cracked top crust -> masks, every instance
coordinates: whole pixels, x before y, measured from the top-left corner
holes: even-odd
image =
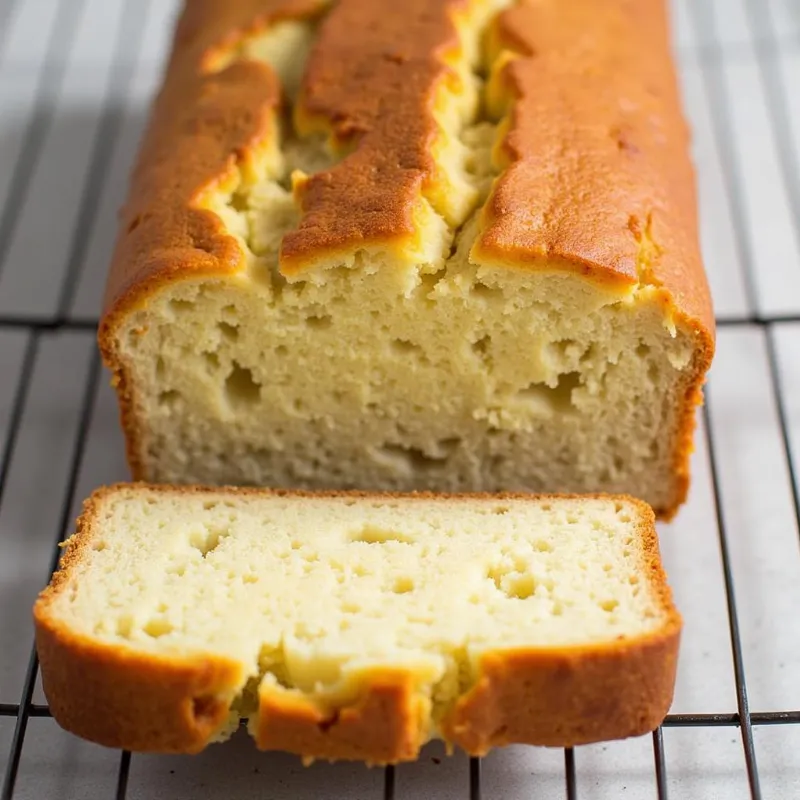
[[[209,206],[208,198],[261,180],[280,144],[282,99],[279,79],[267,63],[242,55],[242,42],[284,19],[312,19],[317,27],[292,117],[299,137],[321,131],[329,133],[340,160],[314,175],[291,177],[300,221],[283,239],[278,269],[289,277],[369,247],[386,250],[401,259],[417,252],[433,218],[453,236],[473,212],[478,214],[477,235],[471,249],[472,261],[526,269],[543,268],[570,271],[622,287],[653,286],[662,291],[672,314],[699,332],[711,350],[714,324],[708,287],[699,252],[694,177],[670,52],[665,0],[522,0],[516,3],[458,0],[227,0],[194,0],[186,5],[176,32],[172,56],[132,178],[106,291],[105,326],[160,284],[199,274],[229,274],[245,269],[247,253]],[[440,157],[452,137],[452,118],[465,115],[500,122],[493,156],[494,180],[487,197],[450,208],[447,198],[459,195],[459,185]],[[451,109],[485,70],[489,76],[482,102]],[[478,64],[466,50],[463,31],[480,24],[485,28]]]

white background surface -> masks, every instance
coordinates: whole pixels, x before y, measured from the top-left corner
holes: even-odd
[[[747,688],[752,712],[800,710],[800,547],[791,466],[800,456],[800,321],[800,260],[800,0],[675,0],[675,42],[699,175],[703,247],[721,326],[706,408],[697,439],[691,499],[674,524],[662,527],[662,549],[686,626],[673,714],[735,714],[737,705],[720,543],[720,525],[727,537]],[[113,397],[97,364],[92,332],[127,174],[151,93],[157,85],[176,3],[167,0],[0,0],[0,705],[21,703],[32,642],[30,604],[47,578],[54,544],[77,511],[80,499],[96,485],[126,477]],[[132,757],[128,798],[381,798],[384,773],[354,766],[302,768],[293,757],[259,754],[245,736],[195,758]],[[14,798],[114,798],[121,754],[78,741],[44,717],[28,722]],[[732,800],[751,797],[738,726],[694,728],[666,727],[663,735],[669,798]],[[651,737],[576,750],[577,798],[605,799],[657,797]],[[506,800],[565,798],[564,753],[520,747],[494,753],[482,762],[482,797]],[[800,798],[800,725],[755,726],[754,739],[762,796],[777,800]],[[417,764],[397,768],[396,798],[469,798],[468,760],[458,756],[447,760],[434,745]],[[0,776],[9,762],[15,717],[0,715]],[[716,495],[710,460],[712,453],[717,475]],[[44,702],[37,684],[32,701]]]

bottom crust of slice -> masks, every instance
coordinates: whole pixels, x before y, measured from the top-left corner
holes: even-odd
[[[680,632],[676,629],[645,640],[598,648],[545,652],[520,650],[483,655],[477,681],[441,722],[441,738],[471,755],[482,756],[495,747],[511,744],[568,747],[641,735],[656,729],[668,712],[673,697]],[[83,738],[105,746],[143,752],[196,754],[210,744],[228,717],[229,707],[241,685],[241,667],[218,659],[186,660],[149,656],[70,636],[39,619],[36,638],[46,695],[54,718],[63,728]],[[251,728],[260,749],[289,752],[310,760],[356,760],[378,765],[414,761],[429,738],[430,697],[419,692],[415,674],[387,669],[374,672],[351,703],[334,709],[323,708],[296,691],[271,686],[260,691],[258,715]]]

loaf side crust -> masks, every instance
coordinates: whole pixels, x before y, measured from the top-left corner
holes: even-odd
[[[593,647],[539,648],[492,651],[483,655],[475,683],[459,700],[440,726],[445,741],[477,756],[510,742],[549,746],[570,746],[639,735],[657,728],[667,713],[673,696],[681,623],[661,565],[652,509],[639,500],[620,498],[634,505],[643,538],[642,563],[666,616],[662,628],[645,636]],[[100,488],[86,501],[74,535],[67,542],[59,570],[34,605],[34,622],[44,690],[54,718],[64,729],[98,744],[140,752],[197,753],[210,743],[228,717],[228,708],[242,686],[241,665],[213,657],[185,659],[145,654],[72,633],[49,614],[50,603],[67,587],[71,570],[91,547],[104,501],[118,491],[130,491],[131,483]],[[431,732],[430,699],[417,691],[414,674],[392,667],[368,672],[356,697],[340,708],[325,710],[297,691],[267,684],[260,687],[258,719],[250,725],[259,749],[291,752],[307,760],[357,760],[375,765],[415,760]],[[534,502],[546,498],[522,494],[450,495],[347,492],[311,492],[246,488],[169,487],[135,484],[143,490],[181,496],[199,492],[215,498],[228,496],[341,497],[370,500],[379,499],[517,499]]]

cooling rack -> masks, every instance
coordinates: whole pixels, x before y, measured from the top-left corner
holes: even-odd
[[[433,744],[416,764],[381,771],[353,765],[317,765],[307,769],[287,755],[258,753],[245,734],[195,757],[133,756],[85,743],[60,730],[51,719],[39,684],[29,607],[58,560],[57,543],[69,530],[81,500],[94,486],[127,477],[113,398],[94,348],[94,330],[117,213],[150,96],[158,84],[177,4],[172,0],[0,0],[0,776],[0,799],[191,798],[403,798],[596,799],[617,798],[800,798],[800,572],[798,472],[800,453],[800,77],[800,4],[795,0],[675,0],[674,41],[699,175],[703,247],[719,321],[718,353],[700,418],[691,499],[673,524],[661,526],[663,555],[686,623],[673,712],[653,736],[565,751],[510,746],[482,760],[446,755]]]

